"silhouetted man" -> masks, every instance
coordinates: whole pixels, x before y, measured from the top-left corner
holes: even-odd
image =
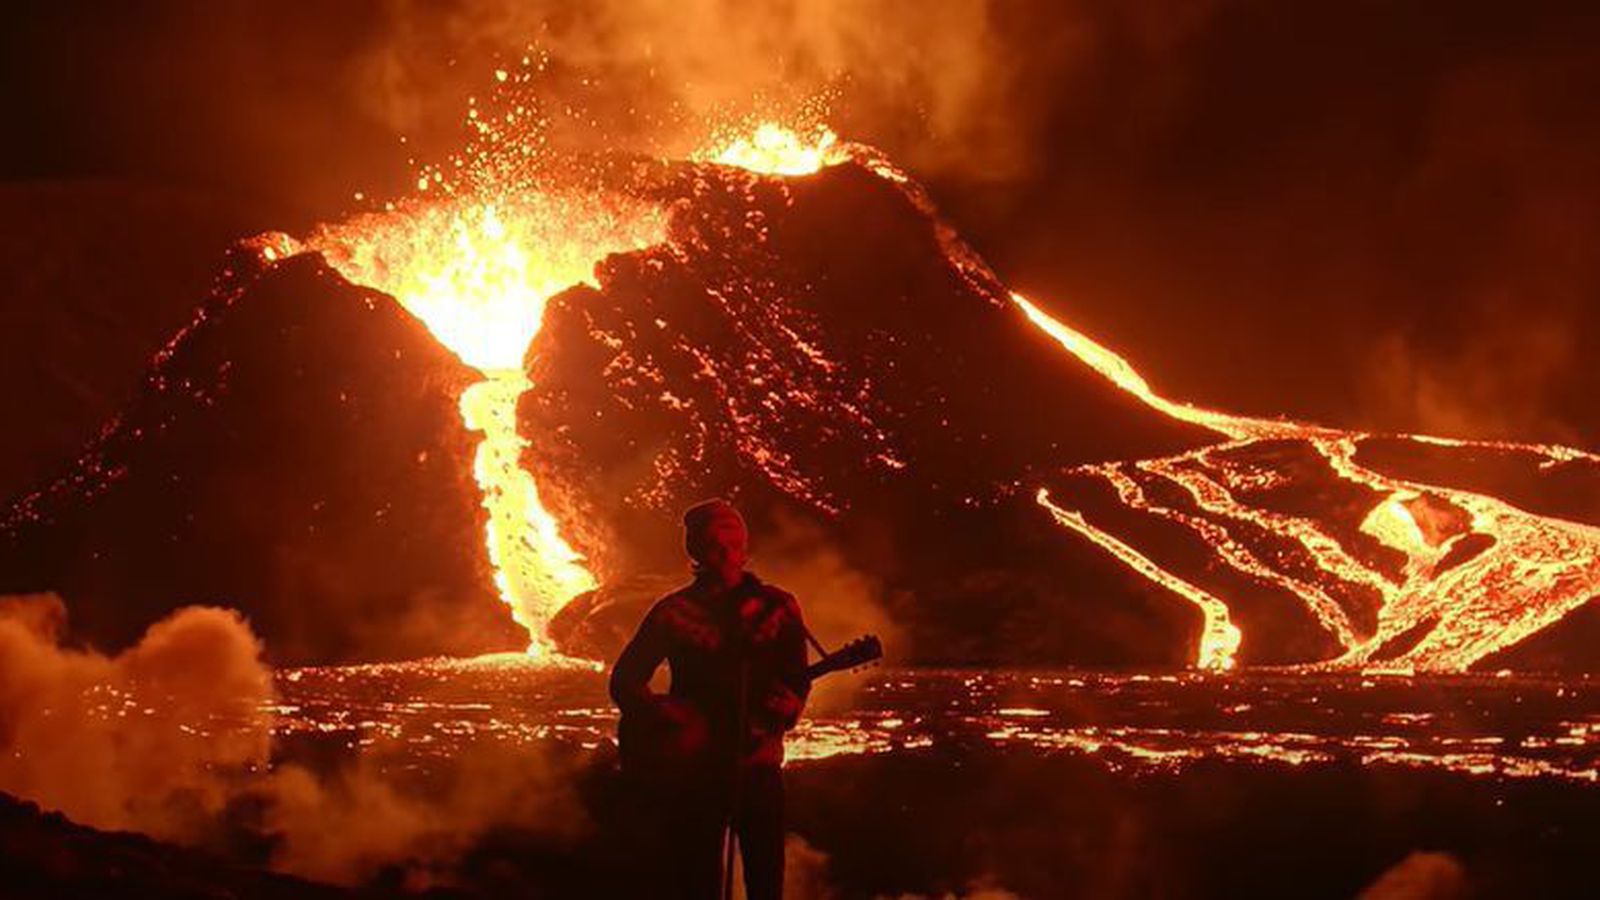
[[[684,515],[685,545],[695,573],[692,583],[656,602],[615,664],[610,681],[611,695],[623,714],[623,766],[657,805],[655,825],[666,851],[661,874],[678,897],[708,900],[717,896],[724,863],[723,828],[730,820],[743,860],[748,900],[778,900],[782,894],[784,839],[782,783],[783,734],[797,722],[810,686],[806,673],[806,633],[796,599],[746,572],[748,536],[744,520],[730,504],[716,499],[692,507]],[[670,689],[663,695],[650,690],[649,681],[663,659],[671,669]]]

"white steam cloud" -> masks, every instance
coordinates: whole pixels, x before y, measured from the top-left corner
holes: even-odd
[[[61,811],[74,820],[103,829],[136,830],[170,840],[195,841],[222,812],[241,784],[268,762],[271,725],[262,709],[272,696],[270,672],[260,661],[260,645],[237,613],[216,608],[187,608],[152,626],[137,645],[116,657],[65,648],[58,643],[67,618],[63,603],[53,595],[0,598],[0,789]]]
[[[513,826],[548,834],[569,834],[584,828],[587,821],[573,791],[574,773],[532,751],[492,747],[457,760],[446,783],[424,790],[397,765],[387,765],[383,747],[366,748],[348,769],[329,775],[296,765],[271,766],[273,674],[261,658],[261,645],[239,613],[218,608],[188,607],[153,625],[135,646],[115,656],[63,646],[67,608],[54,594],[0,598],[0,790],[61,812],[76,822],[105,830],[137,831],[177,843],[205,844],[241,809],[258,809],[256,827],[274,843],[273,867],[328,882],[363,883],[382,870],[398,870],[416,888],[448,881],[449,866],[490,828]]]

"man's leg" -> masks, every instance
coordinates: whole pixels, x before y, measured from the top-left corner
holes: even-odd
[[[777,766],[757,766],[745,773],[738,831],[748,900],[781,900],[784,875],[784,822],[781,772]]]
[[[662,890],[659,896],[679,897],[683,900],[720,900],[724,818],[725,814],[719,801],[703,795],[684,797],[678,810],[665,823],[668,833],[663,835],[670,849],[666,867],[672,881],[671,888]]]

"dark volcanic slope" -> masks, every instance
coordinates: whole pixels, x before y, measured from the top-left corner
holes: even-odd
[[[0,496],[31,488],[76,453],[132,396],[150,359],[193,314],[194,298],[205,295],[225,249],[246,230],[238,218],[199,198],[171,190],[109,181],[0,183],[0,391],[0,419],[9,424],[0,452]]]
[[[607,260],[598,287],[558,297],[535,347],[519,425],[531,443],[528,463],[580,549],[600,564],[607,585],[557,617],[554,636],[580,651],[601,654],[638,612],[640,576],[680,567],[675,513],[708,494],[732,494],[757,515],[757,561],[804,585],[807,560],[829,545],[910,625],[914,659],[971,662],[1337,664],[1461,670],[1540,632],[1591,599],[1600,568],[1595,529],[1571,522],[1595,522],[1595,463],[1572,449],[1370,437],[1281,420],[1245,419],[1175,406],[1154,396],[1063,325],[1034,327],[977,259],[942,227],[919,189],[868,151],[855,151],[854,162],[788,181],[717,169],[682,170],[663,192],[676,204],[668,246]],[[1595,618],[1588,614],[1513,656],[1525,665],[1578,651]],[[796,521],[816,539],[809,548],[789,537]],[[1203,641],[1196,629],[1199,610],[1209,617]]]
[[[473,376],[389,297],[350,286],[314,257],[297,257],[263,273],[241,252],[231,285],[218,291],[157,361],[131,409],[110,425],[65,475],[14,506],[0,535],[0,592],[53,590],[66,597],[75,624],[89,639],[108,648],[127,645],[153,620],[182,604],[213,601],[247,613],[276,661],[302,663],[476,652],[518,646],[524,639],[490,589],[478,493],[471,479],[472,441],[461,425],[455,399]]]
[[[529,358],[534,389],[523,397],[519,427],[532,444],[526,459],[548,504],[607,577],[681,569],[676,517],[683,507],[710,494],[735,495],[769,536],[779,522],[811,519],[917,623],[920,658],[1066,658],[1084,661],[1180,661],[1196,624],[1182,604],[1159,598],[1052,524],[1025,487],[1034,475],[1075,463],[1166,454],[1213,441],[1215,436],[1156,413],[1108,383],[1030,324],[980,262],[941,229],[918,190],[851,162],[799,179],[773,179],[716,167],[682,173],[666,190],[677,202],[668,246],[612,258],[599,268],[600,290],[577,289],[554,299]]]

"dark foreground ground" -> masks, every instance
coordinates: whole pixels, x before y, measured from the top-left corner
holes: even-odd
[[[114,897],[247,898],[254,900],[287,900],[291,898],[337,898],[362,895],[267,872],[225,861],[212,855],[164,844],[139,835],[101,832],[71,823],[59,814],[42,812],[36,805],[0,793],[0,898],[110,898]]]
[[[1493,784],[1445,772],[1369,771],[1344,765],[1305,769],[1201,763],[1176,774],[1124,778],[1082,759],[1042,759],[1017,752],[953,760],[930,754],[808,767],[794,777],[793,827],[829,855],[830,874],[854,896],[896,892],[913,885],[924,891],[957,891],[974,882],[998,884],[1024,897],[1348,898],[1414,851],[1444,851],[1460,862],[1474,897],[1592,897],[1600,887],[1592,862],[1600,837],[1596,792],[1553,783]]]
[[[1457,861],[1466,892],[1401,896],[1490,898],[1593,897],[1599,885],[1593,863],[1600,832],[1594,791],[1551,782],[1492,783],[1448,772],[1370,771],[1336,765],[1306,770],[1201,763],[1178,774],[1124,778],[1090,761],[1007,751],[955,759],[934,750],[829,760],[797,767],[790,773],[791,829],[810,846],[790,853],[794,879],[812,897],[966,896],[988,886],[1022,897],[1351,898],[1414,851],[1443,852]],[[93,832],[9,801],[0,804],[1,897],[297,897],[392,896],[382,883],[360,892],[315,885],[132,836]],[[578,840],[553,840],[507,828],[486,834],[455,868],[456,889],[435,889],[436,896],[651,897],[650,887],[629,877],[598,831]],[[609,795],[609,779],[596,772],[584,792],[590,800]]]

